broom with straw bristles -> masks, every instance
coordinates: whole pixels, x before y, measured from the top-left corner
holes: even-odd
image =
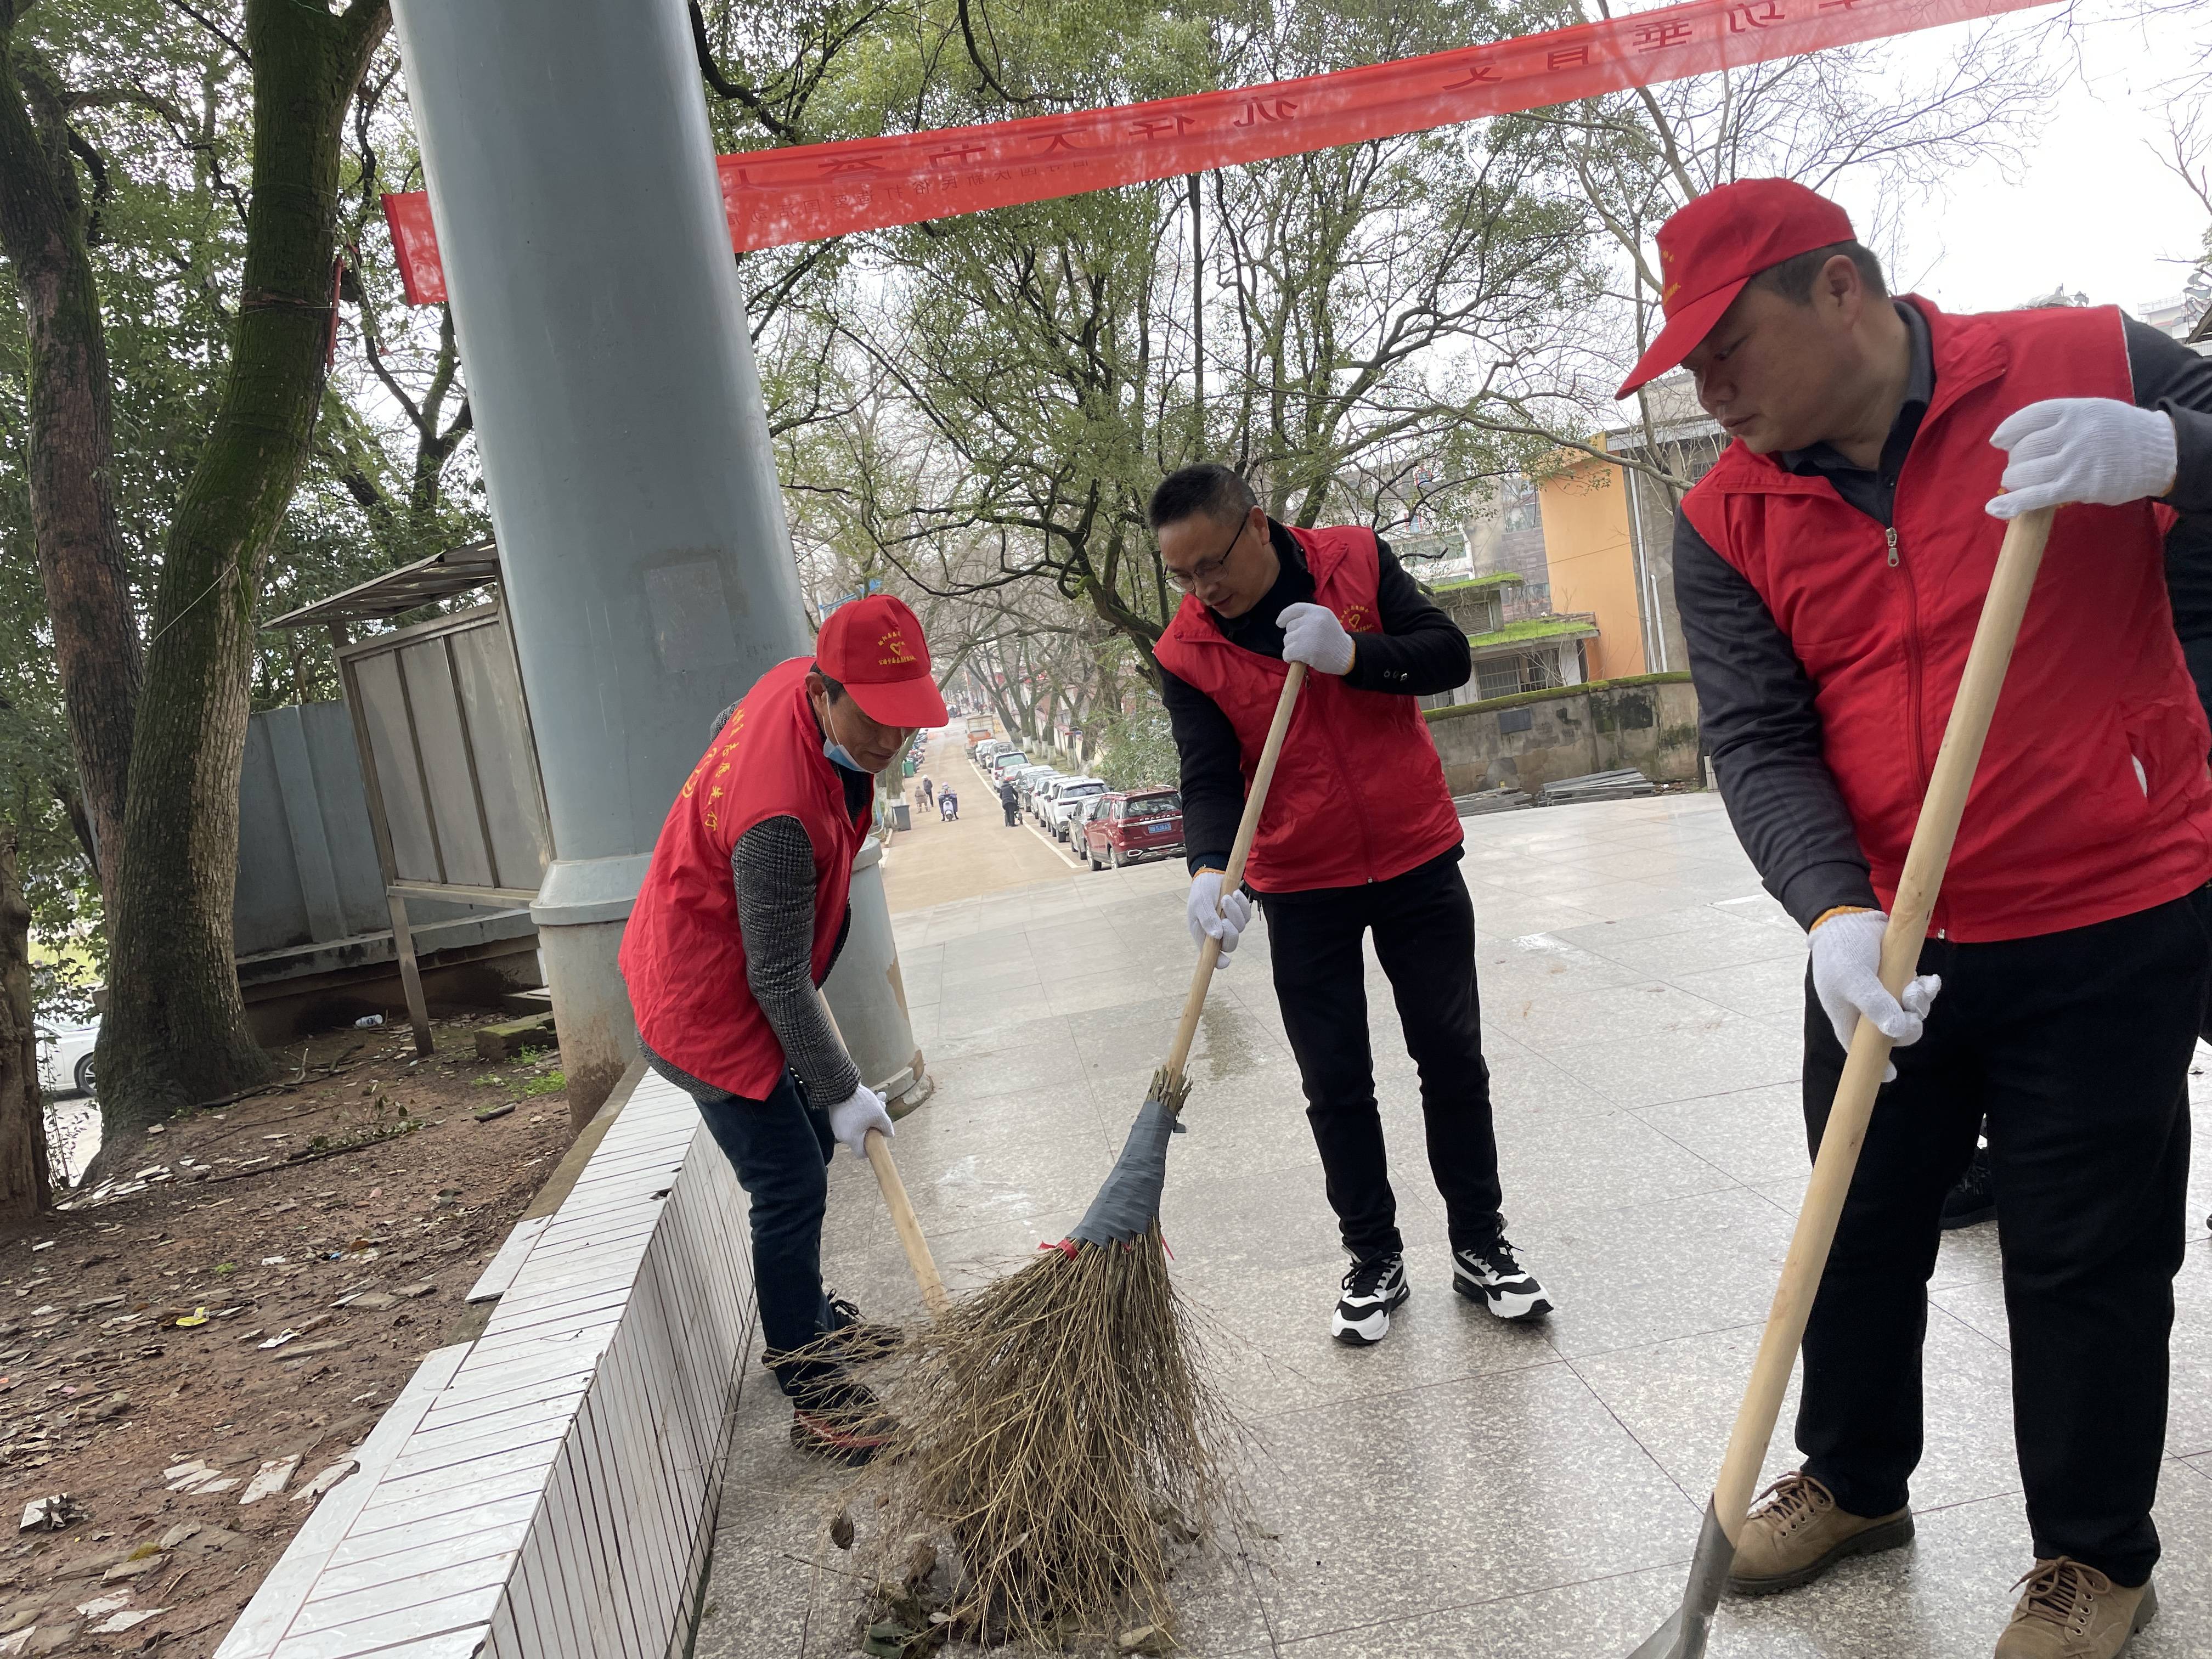
[[[905,1429],[871,1476],[887,1512],[880,1535],[889,1543],[921,1528],[949,1531],[963,1568],[945,1624],[952,1634],[1056,1644],[1139,1626],[1169,1626],[1170,1547],[1212,1537],[1232,1503],[1224,1449],[1236,1425],[1204,1377],[1196,1322],[1170,1282],[1158,1217],[1169,1141],[1189,1091],[1184,1069],[1221,946],[1206,939],[1172,1048],[1153,1079],[1120,1158],[1078,1227],[1030,1265],[939,1315],[919,1338],[897,1398]],[[1306,666],[1291,664],[1255,771],[1221,890],[1236,891],[1259,823]]]

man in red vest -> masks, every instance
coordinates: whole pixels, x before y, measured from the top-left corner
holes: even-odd
[[[873,775],[901,754],[916,731],[946,720],[918,619],[899,599],[878,594],[838,607],[823,623],[814,653],[772,668],[719,723],[714,741],[672,805],[623,938],[620,958],[647,1060],[659,1074],[692,1094],[749,1196],[754,1275],[767,1363],[794,1404],[793,1443],[846,1461],[863,1461],[882,1445],[890,1427],[846,1364],[882,1344],[883,1334],[823,1289],[818,1261],[828,1160],[841,1142],[861,1156],[868,1132],[893,1133],[883,1098],[866,1085],[818,997],[851,923],[848,896],[852,865],[872,823]]]
[[[1842,209],[1786,180],[1744,180],[1688,204],[1658,232],[1667,325],[1621,392],[1681,363],[1733,442],[1681,503],[1674,538],[1676,587],[1707,743],[1731,820],[1767,888],[1810,933],[1803,1096],[1808,1138],[1817,1146],[1856,1020],[1873,1018],[1898,1044],[1804,1339],[1798,1470],[1779,1481],[1746,1525],[1731,1583],[1753,1595],[1806,1583],[1841,1558],[1894,1547],[1913,1535],[1907,1481],[1922,1452],[1922,1350],[1943,1196],[1968,1164],[1986,1113],[2010,1335],[2016,1447],[2036,1559],[1996,1650],[2002,1659],[2109,1659],[2154,1612],[2153,1501],[2164,1450],[2172,1278],[2184,1257],[2188,1065],[2205,1001],[2212,817],[2206,722],[2172,626],[2154,499],[2186,517],[2212,510],[2212,364],[2108,307],[1950,317],[1917,296],[1893,300]],[[1875,977],[1886,918],[2008,518],[2061,503],[1914,981],[1893,1000]]]
[[[1242,891],[1222,892],[1222,878],[1250,778],[1291,662],[1309,667],[1245,873],[1267,919],[1272,975],[1344,1246],[1352,1257],[1332,1314],[1332,1334],[1351,1346],[1379,1342],[1408,1291],[1374,1082],[1366,1012],[1362,938],[1370,930],[1419,1071],[1430,1167],[1446,1204],[1455,1290],[1504,1320],[1537,1318],[1552,1304],[1505,1238],[1487,1069],[1481,1049],[1472,903],[1459,872],[1462,832],[1417,698],[1464,684],[1471,670],[1467,636],[1419,590],[1383,543],[1365,528],[1295,529],[1273,522],[1236,472],[1201,465],[1171,473],[1151,497],[1149,516],[1166,570],[1186,595],[1155,650],[1180,759],[1192,938],[1218,937],[1224,967],[1253,912]]]

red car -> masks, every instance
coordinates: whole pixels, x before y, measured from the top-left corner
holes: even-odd
[[[1181,798],[1177,789],[1152,787],[1104,795],[1083,825],[1084,842],[1091,868],[1120,867],[1163,856],[1181,856],[1184,852]]]

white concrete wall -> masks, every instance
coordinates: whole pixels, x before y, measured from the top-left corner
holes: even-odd
[[[689,1097],[647,1073],[556,1212],[538,1228],[479,1339],[430,1354],[360,1451],[362,1468],[325,1495],[216,1652],[226,1659],[662,1659],[682,1650],[711,1539],[729,1420],[754,1331],[744,1196]]]

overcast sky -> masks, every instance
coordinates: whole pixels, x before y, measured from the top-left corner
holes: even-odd
[[[2057,110],[2013,179],[1992,161],[1960,176],[1945,201],[1916,217],[1896,274],[1950,310],[2009,308],[2059,287],[2134,311],[2181,291],[2187,263],[2200,252],[2207,220],[2203,208],[2150,150],[2166,142],[2165,93],[2212,42],[2212,3],[2194,9],[2194,15],[2124,21],[2115,0],[2077,9],[2071,38],[2050,40],[2052,59],[2070,64]],[[1917,37],[1913,49],[1937,52],[1960,37],[1958,27]],[[2044,7],[2028,17],[2052,19],[2057,9]]]

